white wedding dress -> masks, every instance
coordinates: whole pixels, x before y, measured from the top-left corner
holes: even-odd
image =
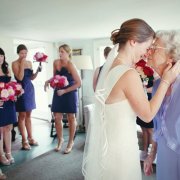
[[[99,111],[95,113],[95,117],[98,112],[101,113],[101,119],[92,122],[90,130],[91,132],[86,142],[87,146],[85,150],[83,165],[84,166],[83,171],[86,180],[141,180],[141,172],[139,156],[138,144],[136,128],[136,115],[133,110],[127,99],[122,101],[111,104],[105,104],[106,99],[110,95],[111,91],[121,76],[131,68],[123,65],[118,65],[109,71],[106,78],[104,80],[104,93],[99,92],[99,97],[104,98],[104,102],[100,99],[102,105],[101,109],[96,108],[94,109]]]

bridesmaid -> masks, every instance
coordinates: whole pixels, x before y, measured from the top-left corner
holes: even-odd
[[[22,86],[24,90],[24,94],[19,98],[18,99],[16,103],[16,111],[19,113],[18,118],[18,124],[20,132],[22,136],[22,150],[29,150],[31,149],[30,145],[33,146],[37,146],[38,142],[33,139],[32,130],[31,118],[31,114],[32,110],[36,108],[34,87],[31,81],[35,79],[40,69],[38,68],[36,72],[37,73],[33,73],[32,67],[32,63],[31,62],[26,60],[27,54],[28,51],[26,46],[22,44],[20,44],[17,48],[17,53],[20,57],[12,63],[12,69],[16,79]],[[24,131],[28,131],[27,132],[28,137],[26,137],[26,132]]]
[[[78,97],[77,93],[77,89],[81,84],[81,80],[75,67],[70,60],[71,58],[71,50],[69,46],[65,44],[59,47],[59,52],[60,58],[54,61],[53,70],[53,75],[61,75],[66,76],[69,83],[69,85],[64,88],[60,90],[55,90],[54,93],[52,103],[52,109],[51,109],[54,114],[55,120],[55,124],[57,135],[58,140],[58,144],[56,148],[55,147],[55,151],[60,151],[63,141],[64,141],[63,136],[63,124],[62,126],[63,113],[67,113],[67,117],[69,126],[69,139],[67,147],[64,152],[66,154],[70,153],[72,149],[74,143],[73,141],[76,129],[76,122],[75,113],[77,113]],[[49,83],[49,79],[45,84],[45,90]]]
[[[0,160],[1,164],[5,165],[9,165],[12,163],[14,163],[14,159],[11,154],[11,136],[12,124],[13,124],[17,121],[16,116],[15,105],[13,101],[9,101],[3,102],[1,100],[0,104],[1,108],[0,109],[0,137],[1,135],[0,144]],[[0,48],[0,82],[8,83],[11,79],[10,72],[8,68],[8,64],[5,59],[5,54],[3,50],[3,49]],[[4,151],[5,148],[5,153]]]

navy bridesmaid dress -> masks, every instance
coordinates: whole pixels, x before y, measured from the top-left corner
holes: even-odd
[[[5,102],[4,101],[3,106],[0,106],[3,108],[0,108],[0,127],[1,127],[12,124],[16,123],[17,121],[16,115],[15,104],[13,101],[10,100]],[[11,77],[7,76],[0,76],[0,82],[8,83],[11,79]]]
[[[16,111],[19,112],[27,112],[31,111],[36,108],[35,98],[35,94],[34,87],[31,81],[31,78],[33,74],[33,70],[29,69],[24,69],[24,76],[21,82],[20,80],[19,80],[15,77],[17,81],[17,82],[21,84],[23,89],[24,89],[24,94],[17,99],[16,106]]]
[[[62,96],[58,96],[57,94],[57,90],[55,88],[54,93],[52,103],[51,111],[53,112],[64,113],[77,113],[78,103],[78,94],[77,89],[67,93],[63,94]],[[66,76],[69,83],[69,85],[61,89],[65,89],[73,85],[74,84],[74,80],[72,76],[68,71],[66,68],[62,67],[60,71],[57,70],[55,75]]]

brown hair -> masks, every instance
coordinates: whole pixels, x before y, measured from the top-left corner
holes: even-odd
[[[120,48],[125,45],[127,41],[131,39],[136,41],[139,43],[145,42],[146,41],[150,38],[152,37],[155,38],[155,33],[154,31],[144,20],[135,18],[126,21],[121,25],[120,29],[115,29],[117,30],[112,31],[111,35],[111,39],[113,42],[113,44],[115,44],[119,43],[119,48]]]
[[[61,47],[62,48],[69,54],[69,58],[71,59],[71,53],[72,51],[69,45],[65,44],[64,44],[60,46],[59,47],[59,51]]]
[[[0,55],[3,55],[4,56],[4,60],[2,65],[1,68],[4,74],[7,75],[8,75],[9,72],[8,67],[8,63],[6,62],[5,53],[3,49],[1,47],[0,50]]]
[[[108,55],[111,50],[111,47],[107,47],[109,46],[105,47],[104,52],[104,56],[106,59]]]
[[[19,54],[21,50],[27,50],[27,48],[24,44],[20,44],[19,46],[18,44],[17,50],[17,54]]]

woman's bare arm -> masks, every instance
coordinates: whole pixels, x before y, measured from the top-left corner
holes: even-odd
[[[75,66],[70,62],[69,61],[68,68],[69,72],[71,73],[74,80],[75,81],[73,85],[66,89],[65,88],[66,93],[74,90],[80,87],[81,85],[81,79]]]
[[[158,89],[156,93],[150,101],[149,102],[144,92],[143,86],[138,74],[135,71],[131,70],[126,73],[122,79],[126,85],[125,86],[123,90],[126,97],[129,101],[132,107],[136,113],[138,117],[140,117],[143,121],[148,122],[150,122],[156,114],[159,109],[165,95],[169,86],[167,85],[163,82],[161,82]]]
[[[119,79],[108,98],[107,101],[108,102],[112,103],[113,100],[120,101],[124,99],[127,99],[131,105],[134,111],[137,115],[139,117],[145,122],[150,122],[156,114],[160,107],[166,93],[169,87],[170,83],[172,83],[179,74],[180,72],[180,63],[177,63],[176,65],[171,68],[170,64],[165,71],[160,84],[155,94],[151,100],[149,102],[145,94],[139,74],[134,70],[132,69],[128,71]]]
[[[34,80],[37,76],[39,72],[39,66],[35,73],[32,74],[31,79],[32,80]],[[29,60],[28,62],[28,65],[31,70],[32,68],[32,64]]]
[[[23,59],[19,62],[21,63],[19,65],[17,61],[16,63],[16,61],[12,63],[12,69],[15,76],[18,80],[22,81],[24,77],[24,71],[25,59]]]

